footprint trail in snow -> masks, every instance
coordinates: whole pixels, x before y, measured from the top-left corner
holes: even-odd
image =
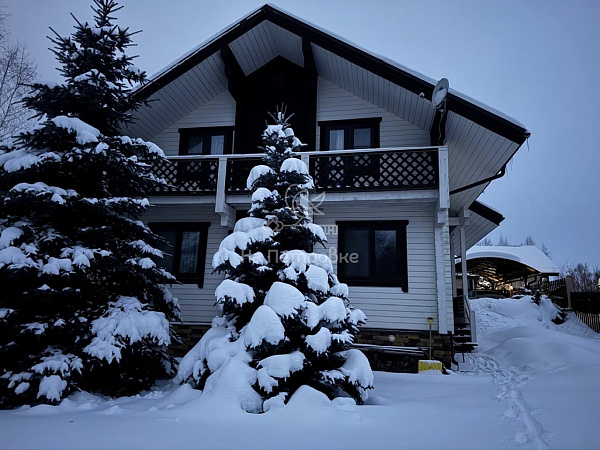
[[[532,407],[528,403],[518,388],[530,378],[527,375],[520,373],[513,369],[505,369],[501,368],[498,362],[489,356],[474,353],[465,355],[468,360],[470,365],[475,373],[490,375],[495,383],[501,388],[501,393],[496,397],[500,402],[509,402],[509,408],[504,411],[504,416],[516,422],[519,429],[515,435],[515,441],[519,444],[523,444],[532,443],[536,449],[545,449],[550,448],[546,440],[549,436],[549,433],[545,431],[539,421],[536,420]]]

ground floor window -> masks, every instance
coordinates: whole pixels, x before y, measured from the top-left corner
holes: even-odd
[[[359,286],[400,286],[404,292],[408,292],[407,254],[406,231],[408,221],[384,221],[362,222],[337,222],[338,230],[338,276],[340,280],[350,285]]]
[[[208,229],[211,223],[151,223],[149,225],[152,230],[166,240],[167,244],[163,248],[159,248],[164,252],[164,257],[156,261],[159,266],[164,268],[176,277],[181,283],[197,284],[201,288],[203,287]]]

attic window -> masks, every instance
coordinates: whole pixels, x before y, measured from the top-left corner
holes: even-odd
[[[203,127],[201,128],[183,128],[179,129],[180,136],[179,155],[217,155],[230,154],[232,149],[233,133],[234,127]]]
[[[340,150],[355,149],[378,148],[380,145],[380,127],[381,117],[371,118],[345,120],[327,121],[322,121],[318,123],[321,131],[321,150]]]

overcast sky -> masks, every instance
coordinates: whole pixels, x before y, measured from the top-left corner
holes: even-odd
[[[480,199],[502,212],[507,220],[489,237],[496,243],[501,232],[513,244],[521,244],[529,234],[539,245],[546,244],[557,266],[582,262],[600,266],[600,90],[598,83],[600,72],[600,1],[451,1],[281,0],[276,3],[279,7],[360,45],[435,79],[448,78],[452,87],[517,119],[526,125],[533,135],[515,156],[504,178],[493,182]],[[118,13],[119,24],[144,32],[135,36],[138,66],[152,74],[250,11],[262,5],[260,1],[176,0],[121,0],[125,8]],[[70,11],[81,20],[91,20],[90,0],[0,0],[5,2],[12,21],[13,37],[28,45],[42,79],[60,81],[47,38],[49,25],[62,35],[71,34],[73,22]]]

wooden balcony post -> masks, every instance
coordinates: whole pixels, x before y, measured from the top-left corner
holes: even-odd
[[[310,205],[309,197],[310,193],[306,193],[301,196],[300,200],[301,204],[305,209],[308,215],[308,219],[312,222],[314,218],[313,215],[313,211]],[[300,157],[301,161],[304,162],[310,173],[309,156],[308,154],[301,154]],[[314,184],[314,179],[313,182]]]
[[[450,209],[449,181],[449,173],[448,150],[448,146],[444,146],[438,148],[438,161],[439,183],[439,201],[440,209]]]
[[[225,156],[219,156],[217,187],[215,202],[215,212],[221,216],[221,225],[229,228],[233,228],[235,220],[235,209],[230,206],[226,203],[226,188],[227,166],[228,162]]]

